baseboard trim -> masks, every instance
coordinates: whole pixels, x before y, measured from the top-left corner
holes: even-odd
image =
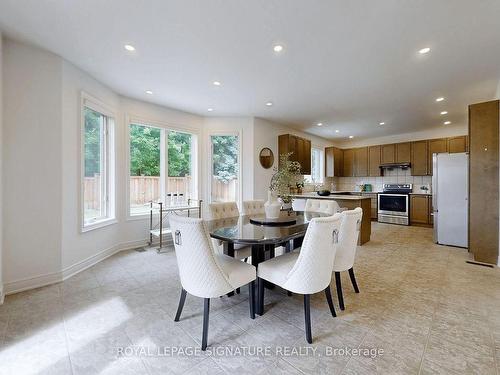
[[[5,295],[13,294],[61,282],[81,272],[110,257],[119,252],[134,249],[143,246],[148,243],[146,238],[141,240],[131,241],[112,246],[100,252],[74,264],[65,268],[60,271],[18,280],[6,283],[1,287],[0,285],[0,305],[3,301]],[[166,245],[171,245],[172,241],[164,241]]]

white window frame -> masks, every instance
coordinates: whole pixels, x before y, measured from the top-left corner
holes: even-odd
[[[79,224],[81,233],[100,228],[117,223],[115,200],[116,195],[115,174],[115,128],[116,116],[114,110],[98,99],[84,92],[81,92],[80,119],[80,147],[79,151],[80,165],[80,179],[79,183],[80,189],[80,210],[79,214],[80,222]],[[104,126],[104,141],[101,149],[103,154],[101,158],[102,169],[101,176],[104,180],[101,204],[105,207],[106,216],[89,223],[85,224],[84,180],[85,174],[85,108],[88,108],[103,115],[106,120]]]
[[[211,140],[212,136],[238,136],[238,160],[239,164],[238,173],[238,181],[237,204],[240,208],[242,204],[242,183],[243,185],[242,176],[242,131],[233,131],[229,132],[219,131],[213,131],[208,134],[207,142],[209,155],[208,159],[207,178],[207,197],[208,203],[212,203],[212,179],[213,167],[212,163],[213,151],[212,142]]]
[[[144,220],[150,217],[149,213],[131,215],[130,209],[130,125],[137,125],[156,128],[162,130],[160,150],[160,192],[161,198],[165,198],[168,175],[168,155],[167,148],[169,131],[185,133],[192,135],[191,163],[192,176],[192,199],[200,199],[199,192],[199,154],[200,156],[199,147],[200,131],[194,128],[175,125],[145,118],[138,116],[126,114],[125,138],[126,158],[126,166],[127,170],[126,175],[126,211],[127,221]]]
[[[325,181],[324,159],[324,149],[321,148],[313,145],[311,148],[311,173],[310,175],[306,175],[303,177],[307,180],[307,184],[323,184]],[[313,155],[314,151],[317,151],[319,155],[319,173],[320,179],[318,180],[313,180],[312,176],[313,168],[314,167],[313,160]]]

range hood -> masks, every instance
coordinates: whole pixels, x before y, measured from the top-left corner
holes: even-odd
[[[389,163],[381,164],[379,167],[382,169],[394,169],[396,168],[407,169],[412,165],[408,162],[404,162],[400,163]]]

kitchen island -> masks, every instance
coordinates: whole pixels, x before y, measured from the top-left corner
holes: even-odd
[[[362,245],[370,240],[371,232],[371,198],[366,196],[346,194],[332,194],[328,196],[320,196],[315,193],[305,193],[301,194],[295,194],[291,196],[295,199],[318,199],[333,200],[337,202],[341,208],[346,208],[351,210],[357,207],[361,207],[363,211],[363,216],[361,224],[359,242],[358,240],[359,245]]]

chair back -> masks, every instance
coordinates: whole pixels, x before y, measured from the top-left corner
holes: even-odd
[[[183,288],[192,295],[204,298],[212,298],[220,296],[229,292],[233,289],[227,276],[219,265],[214,254],[214,250],[208,230],[202,219],[185,217],[173,215],[169,217],[169,221],[173,239],[181,283]]]
[[[317,218],[313,218],[309,224],[303,242],[300,253],[295,264],[290,272],[288,273],[284,288],[293,292],[301,294],[311,294],[319,292],[323,290],[330,284],[332,269],[337,247],[338,237],[341,221],[341,214],[336,214],[332,216]]]
[[[295,211],[305,211],[305,206],[306,200],[304,199],[300,199],[293,199],[292,204],[292,210]]]
[[[353,267],[355,258],[363,212],[359,207],[355,209],[342,212],[342,221],[340,229],[338,247],[333,269],[335,272],[339,272],[347,270]]]
[[[236,202],[218,202],[209,204],[209,215],[208,219],[212,220],[213,219],[219,219],[239,216],[239,211]]]
[[[243,201],[242,211],[241,214],[244,215],[255,215],[264,214],[265,212],[264,204],[264,200],[250,200],[246,201]]]
[[[334,215],[336,213],[340,212],[340,207],[336,201],[324,199],[307,199],[305,209],[306,212],[317,212],[326,214],[330,215]]]

